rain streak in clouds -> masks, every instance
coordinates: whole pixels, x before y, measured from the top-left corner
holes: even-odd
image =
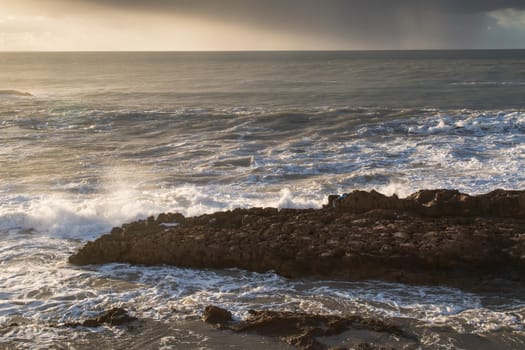
[[[42,48],[57,49],[146,50],[231,50],[254,49],[398,49],[525,48],[525,2],[521,0],[271,0],[82,0],[75,1],[53,0],[44,2],[33,0],[21,0],[13,4],[0,5],[0,46],[4,49],[18,49],[12,46],[25,44]],[[64,27],[70,28],[64,33]]]

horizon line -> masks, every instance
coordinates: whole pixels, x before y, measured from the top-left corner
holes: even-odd
[[[431,49],[305,49],[275,50],[271,49],[267,50],[258,50],[254,49],[238,50],[0,50],[0,53],[245,53],[254,52],[252,53],[277,52],[345,52],[407,52],[458,51],[524,51],[525,48],[469,48],[465,49],[455,48],[435,48]]]

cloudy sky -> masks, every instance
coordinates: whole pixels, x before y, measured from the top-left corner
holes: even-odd
[[[4,0],[0,0],[0,50],[235,50],[303,50],[392,49],[525,48],[525,0]]]

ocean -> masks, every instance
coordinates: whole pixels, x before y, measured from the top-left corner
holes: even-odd
[[[327,196],[362,189],[403,196],[424,188],[454,188],[474,195],[497,189],[525,189],[525,51],[456,51],[134,53],[0,53],[0,349],[87,349],[91,348],[140,349],[287,349],[285,345],[267,337],[226,335],[198,321],[206,304],[215,304],[232,310],[237,319],[245,317],[249,309],[272,309],[348,315],[353,313],[401,321],[420,338],[419,349],[525,349],[525,288],[504,280],[495,288],[475,292],[446,287],[417,286],[370,281],[352,282],[307,279],[289,280],[270,272],[260,274],[237,270],[197,270],[163,266],[145,267],[121,264],[81,267],[70,266],[66,259],[83,244],[127,222],[165,212],[179,212],[188,216],[241,207],[320,208],[327,200]],[[52,325],[81,320],[118,305],[148,323],[135,332],[120,328],[102,327],[92,329],[56,327]],[[411,349],[393,338],[373,342]]]

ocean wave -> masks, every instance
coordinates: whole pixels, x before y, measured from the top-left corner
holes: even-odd
[[[525,81],[464,81],[462,82],[457,82],[451,83],[451,85],[456,86],[479,86],[483,87],[498,86],[521,86],[525,85]]]
[[[17,90],[0,90],[0,97],[5,97],[3,96],[10,97],[31,97],[33,96],[31,93]]]
[[[209,186],[205,187],[189,186],[174,187],[147,191],[134,188],[132,184],[120,184],[109,190],[83,193],[55,192],[38,195],[4,195],[0,207],[0,232],[35,231],[45,233],[51,236],[82,240],[92,239],[103,233],[109,232],[112,228],[131,221],[166,212],[179,212],[187,216],[194,216],[238,207],[269,206],[283,208],[319,208],[326,199],[316,199],[292,192],[289,188],[285,188],[275,193],[232,193],[231,186]]]
[[[409,133],[424,135],[447,134],[454,134],[484,136],[491,134],[504,134],[515,133],[525,135],[525,113],[517,112],[499,112],[495,113],[471,113],[455,115],[440,114],[432,118],[427,118],[408,128]]]
[[[375,281],[354,282],[313,280],[287,280],[271,272],[260,274],[233,269],[227,270],[199,270],[170,267],[144,267],[121,264],[111,264],[80,269],[63,264],[64,253],[48,256],[46,261],[31,261],[27,259],[28,253],[49,253],[68,242],[35,235],[32,246],[12,247],[26,257],[15,264],[10,260],[5,260],[9,268],[3,270],[0,284],[5,297],[0,304],[0,325],[10,324],[15,318],[21,325],[14,331],[0,336],[5,342],[29,334],[43,343],[49,344],[61,337],[47,324],[71,322],[95,316],[102,311],[114,307],[123,307],[140,318],[170,323],[179,320],[198,320],[207,305],[216,305],[232,310],[235,319],[247,318],[250,309],[269,309],[298,312],[346,315],[358,314],[371,317],[402,319],[415,321],[418,326],[414,328],[431,347],[440,342],[426,338],[428,329],[438,335],[437,328],[446,326],[449,331],[438,333],[446,339],[451,329],[461,334],[488,334],[502,329],[520,331],[523,327],[519,318],[513,315],[523,313],[523,309],[490,307],[483,306],[485,296],[461,291],[454,288],[413,286]],[[96,329],[91,332],[106,332],[111,330]],[[501,294],[502,304],[509,297]],[[122,334],[115,333],[113,337],[120,338]],[[17,318],[12,315],[24,315]]]

